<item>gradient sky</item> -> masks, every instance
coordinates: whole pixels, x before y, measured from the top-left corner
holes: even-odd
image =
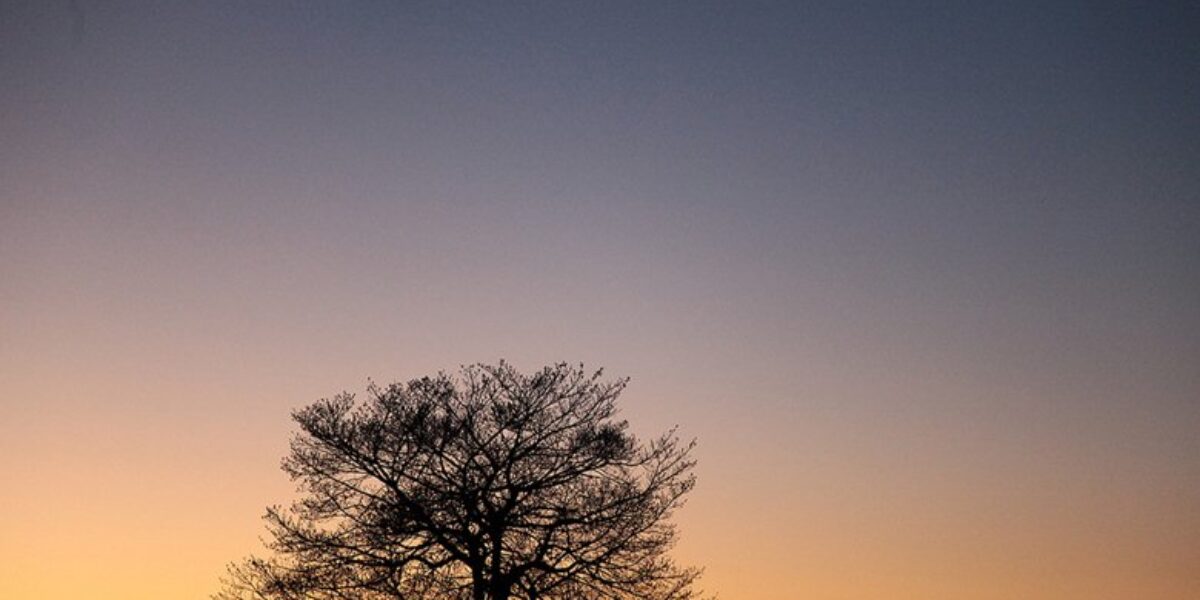
[[[504,358],[527,371],[555,361],[582,362],[631,379],[623,413],[646,435],[674,424],[699,440],[699,485],[681,514],[680,559],[707,567],[705,587],[729,600],[860,599],[1188,600],[1200,595],[1200,7],[1184,2],[657,3],[159,2],[0,0],[0,598],[64,600],[202,599],[215,590],[225,564],[257,549],[264,506],[289,500],[292,486],[278,469],[291,430],[290,410],[338,392]]]

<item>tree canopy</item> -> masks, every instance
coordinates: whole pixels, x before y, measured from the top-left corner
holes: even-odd
[[[266,515],[270,556],[250,558],[233,566],[218,599],[402,599],[406,600],[599,599],[683,600],[696,597],[697,570],[676,565],[667,554],[677,537],[669,518],[695,484],[692,443],[680,442],[674,429],[642,442],[617,415],[616,401],[629,380],[604,381],[602,371],[586,372],[583,367],[558,364],[525,376],[503,361],[382,387],[372,384],[364,401],[349,393],[319,401],[292,414],[299,427],[282,467],[298,483],[299,499],[288,508],[272,507]]]

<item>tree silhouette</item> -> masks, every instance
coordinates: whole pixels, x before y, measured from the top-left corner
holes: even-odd
[[[270,508],[266,515],[273,558],[251,558],[233,566],[218,599],[530,599],[625,599],[670,600],[695,598],[696,569],[678,567],[666,554],[677,536],[669,517],[694,485],[692,443],[681,443],[673,430],[642,443],[617,416],[615,401],[629,380],[602,381],[602,375],[560,363],[527,376],[503,363],[464,367],[456,377],[444,373],[382,388],[372,384],[363,403],[349,393],[319,401],[293,414],[300,428],[282,467],[297,483],[302,496],[288,509]]]

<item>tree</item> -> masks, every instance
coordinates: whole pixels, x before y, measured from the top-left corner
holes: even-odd
[[[232,567],[220,599],[376,599],[527,600],[608,599],[682,600],[696,597],[693,585],[699,571],[678,566],[666,555],[677,535],[668,519],[694,485],[692,443],[681,443],[674,430],[642,443],[617,416],[616,400],[629,380],[603,381],[601,372],[559,364],[525,376],[503,361],[496,365],[465,366],[456,377],[444,373],[382,388],[372,384],[363,403],[348,393],[317,402],[292,414],[300,428],[281,467],[297,482],[300,498],[288,509],[270,508],[265,516],[273,558],[252,558]]]

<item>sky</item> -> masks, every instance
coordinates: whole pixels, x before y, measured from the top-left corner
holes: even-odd
[[[326,396],[503,358],[526,372],[563,360],[631,378],[621,413],[646,437],[675,425],[697,444],[699,484],[679,515],[678,560],[705,567],[704,588],[726,599],[1182,600],[1200,597],[1200,114],[1200,9],[1194,3],[1032,2],[584,2],[506,3],[0,0],[0,597],[37,600],[207,598],[229,563],[259,549],[264,507],[289,501],[294,487],[277,467],[293,430],[289,412]]]

